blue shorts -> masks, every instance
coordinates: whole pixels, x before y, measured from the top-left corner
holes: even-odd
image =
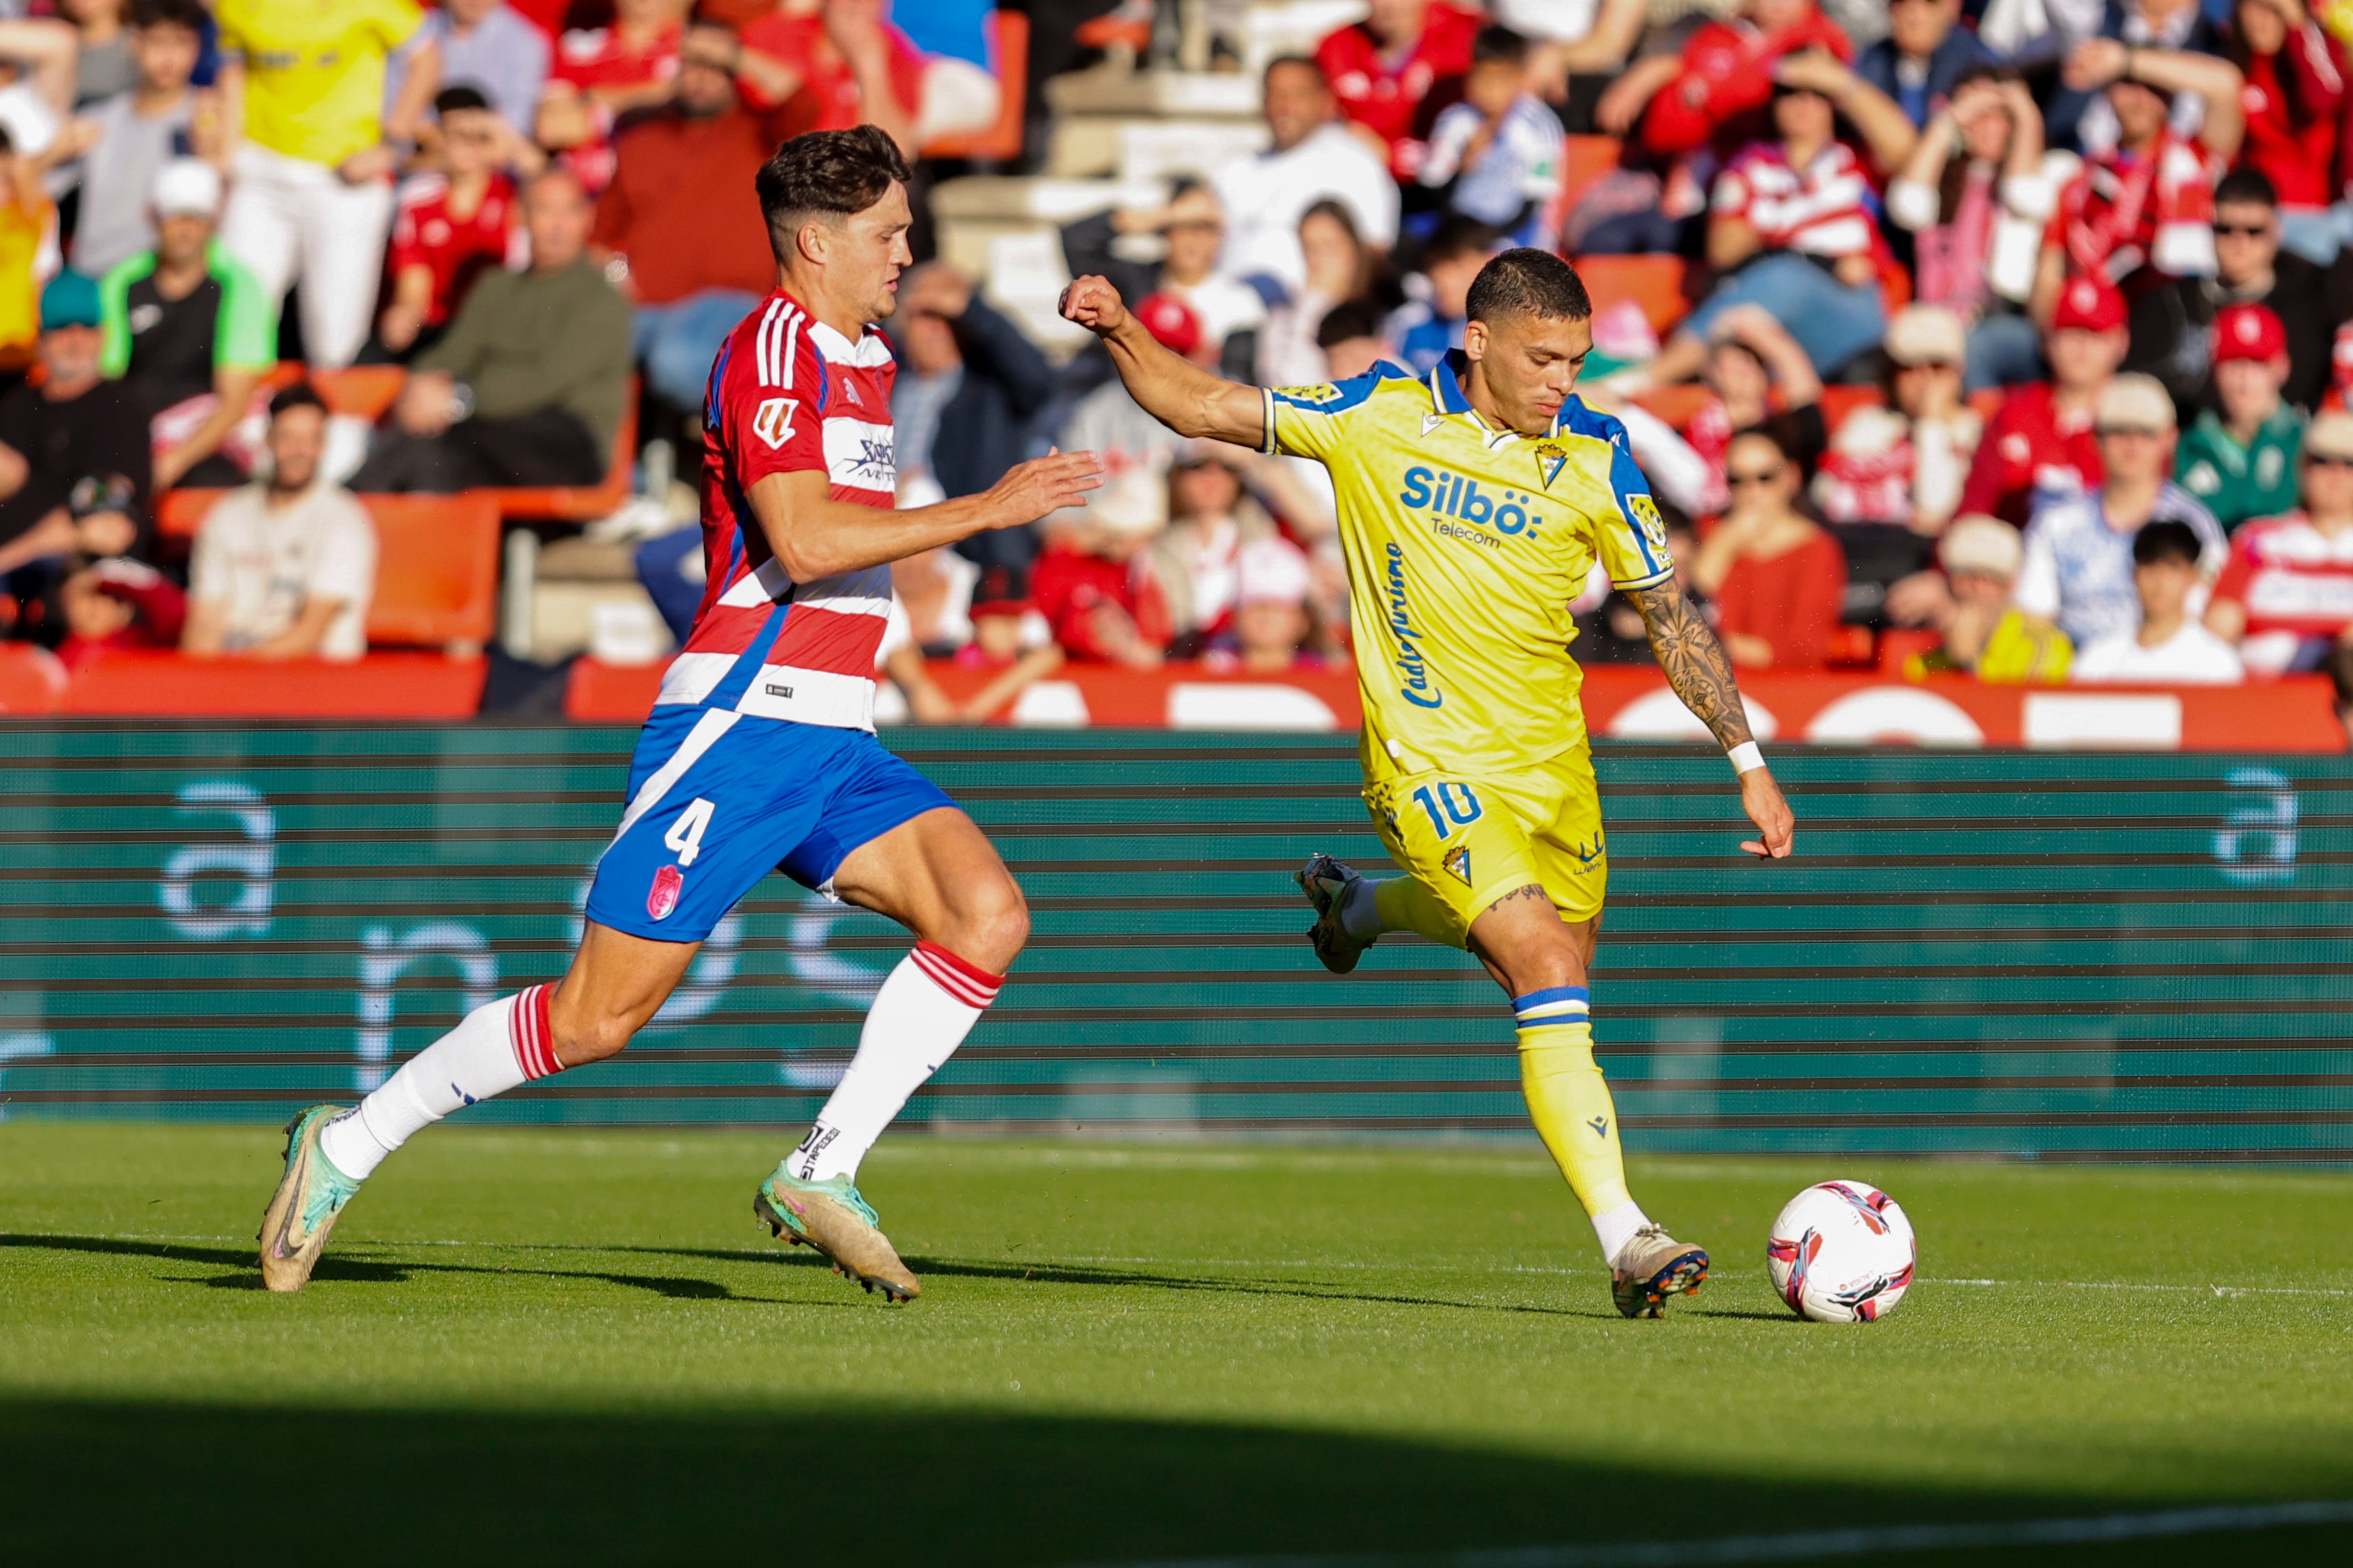
[[[616,837],[599,860],[585,912],[597,924],[657,942],[698,942],[773,868],[827,896],[837,868],[852,850],[924,812],[955,805],[944,793],[866,731],[809,726],[715,710],[679,706],[657,709],[642,731],[630,768],[629,805]]]

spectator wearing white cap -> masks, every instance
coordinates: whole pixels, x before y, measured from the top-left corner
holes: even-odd
[[[1942,636],[1941,647],[1907,662],[1907,676],[1966,670],[1994,685],[2057,684],[2067,679],[2073,649],[2066,635],[2043,618],[2025,614],[2011,600],[2024,557],[2019,531],[2004,521],[1982,514],[1968,514],[1955,520],[1939,541],[1938,556],[1946,589],[1926,619]]]
[[[1311,576],[1308,558],[1297,546],[1278,536],[1267,536],[1242,547],[1237,561],[1237,597],[1229,636],[1213,646],[1212,668],[1226,667],[1254,675],[1277,674],[1321,662],[1304,652],[1312,627],[1307,607]]]
[[[2172,521],[2155,521],[2145,526],[2133,540],[2134,583],[2141,611],[2137,631],[2113,633],[2081,650],[2072,676],[2077,682],[2134,682],[2156,684],[2236,684],[2245,678],[2239,653],[2189,613],[2189,599],[2203,586],[2200,542],[2188,526]]]
[[[126,36],[136,80],[131,89],[90,105],[82,117],[96,142],[82,162],[80,200],[72,256],[76,268],[97,278],[156,242],[148,196],[164,163],[192,149],[196,98],[190,86],[209,15],[200,0],[137,0]]]
[[[185,483],[216,489],[243,483],[259,455],[264,420],[256,395],[276,359],[276,312],[253,273],[227,253],[215,235],[223,184],[215,167],[195,158],[165,162],[153,183],[149,199],[155,245],[119,262],[100,281],[105,374],[125,379],[150,412],[155,489]]]
[[[1895,522],[1921,535],[1934,537],[1958,510],[1962,489],[1983,428],[1982,417],[1965,405],[1962,395],[1967,335],[1959,316],[1943,306],[1914,304],[1892,319],[1883,346],[1891,366],[1888,407],[1858,409],[1843,422],[1816,476],[1812,493],[1826,520],[1834,523]]]
[[[2186,524],[2200,541],[2205,580],[2211,582],[2225,557],[2224,535],[2211,512],[2189,492],[2170,480],[2177,425],[2172,399],[2155,377],[2131,373],[2116,377],[2101,392],[2093,424],[2105,476],[2104,484],[2086,494],[2050,501],[2037,510],[2027,527],[2016,602],[2027,613],[2053,620],[2080,647],[2139,626],[2140,605],[2133,583],[2132,539],[2149,521],[2172,521]],[[2202,584],[2195,609],[2204,608]]]

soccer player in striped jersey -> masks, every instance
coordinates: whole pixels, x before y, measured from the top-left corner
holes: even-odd
[[[1388,854],[1409,874],[1377,885],[1327,855],[1314,856],[1297,878],[1318,916],[1308,936],[1325,967],[1345,973],[1382,933],[1410,931],[1473,953],[1513,1000],[1524,1091],[1534,1123],[1590,1218],[1622,1313],[1649,1317],[1704,1278],[1708,1256],[1651,1222],[1626,1186],[1615,1106],[1592,1054],[1588,986],[1609,863],[1581,708],[1570,606],[1597,562],[1639,609],[1670,685],[1729,752],[1757,837],[1742,847],[1766,858],[1790,853],[1792,816],[1757,749],[1724,651],[1679,589],[1662,521],[1617,418],[1588,409],[1571,391],[1591,343],[1591,302],[1572,268],[1552,253],[1522,247],[1491,258],[1470,289],[1464,345],[1419,378],[1386,363],[1346,383],[1263,390],[1221,382],[1154,343],[1102,278],[1080,279],[1064,296],[1062,314],[1099,333],[1136,403],[1177,431],[1321,461],[1332,474],[1351,587],[1352,624],[1364,716],[1360,750],[1367,809]]]
[[[936,786],[880,744],[872,731],[875,658],[891,601],[890,562],[1077,504],[1101,482],[1094,453],[1058,454],[1016,466],[985,494],[895,511],[891,345],[870,323],[890,316],[907,248],[909,167],[884,132],[866,127],[796,137],[760,170],[755,187],[777,259],[777,289],[738,325],[717,355],[708,382],[702,495],[707,585],[692,631],[667,675],[633,759],[627,807],[589,890],[585,937],[564,978],[486,1005],[406,1064],[355,1108],[310,1107],[290,1125],[286,1171],[264,1218],[260,1265],[270,1289],[298,1290],[308,1279],[336,1217],[366,1176],[409,1136],[466,1105],[621,1050],[676,987],[714,924],[774,867],[820,894],[891,916],[919,940],[878,991],[853,1060],[804,1141],[757,1189],[754,1211],[785,1240],[812,1245],[867,1289],[905,1300],[920,1289],[853,1183],[860,1160],[914,1091],[945,1061],[993,1000],[1029,930],[1023,896],[987,837]]]

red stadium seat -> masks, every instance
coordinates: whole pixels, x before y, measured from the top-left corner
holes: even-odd
[[[366,495],[359,497],[377,528],[379,552],[375,592],[366,625],[370,645],[436,647],[464,655],[478,653],[494,631],[501,522],[499,509],[489,492],[469,492],[452,496]]]
[[[348,664],[307,660],[264,664],[230,660],[187,660],[174,652],[111,651],[77,672],[65,690],[60,710],[69,714],[263,719],[450,720],[471,718],[479,710],[488,663],[482,657],[458,658],[422,653],[374,654]]]
[[[1880,389],[1873,385],[1832,384],[1824,386],[1819,402],[1827,431],[1834,436],[1841,426],[1851,414],[1860,407],[1883,405],[1885,399]]]
[[[1556,211],[1564,217],[1590,189],[1620,163],[1624,145],[1619,138],[1598,135],[1574,135],[1565,138],[1563,152],[1564,180]],[[1580,273],[1587,263],[1579,262]]]
[[[565,704],[565,717],[577,721],[596,722],[639,723],[645,720],[658,693],[668,659],[644,666],[626,666],[605,663],[588,656],[575,659],[568,676]]]
[[[408,373],[400,365],[368,365],[310,371],[308,379],[332,414],[375,423],[391,408],[406,384]]]
[[[1871,627],[1842,624],[1831,637],[1826,653],[1826,664],[1832,669],[1871,668],[1875,667],[1875,638]]]
[[[1000,88],[1000,109],[997,123],[980,131],[937,137],[919,150],[925,158],[952,158],[1008,163],[1019,158],[1023,144],[1029,18],[1022,12],[1000,9],[991,13],[995,70]]]
[[[1687,267],[1678,256],[1594,256],[1577,258],[1575,265],[1590,295],[1597,313],[1628,299],[1640,306],[1655,331],[1663,336],[1691,310],[1691,301],[1686,293]]]
[[[166,491],[157,500],[156,517],[159,534],[166,538],[193,540],[201,526],[204,518],[227,491],[216,489],[190,489]]]
[[[1680,432],[1685,428],[1693,417],[1713,395],[1704,384],[1694,382],[1648,388],[1632,395],[1630,400]]]
[[[22,643],[0,644],[0,713],[17,715],[49,713],[58,708],[67,683],[66,672],[55,656],[43,649]]]

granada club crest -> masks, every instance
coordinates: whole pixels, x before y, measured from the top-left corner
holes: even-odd
[[[665,865],[658,869],[652,880],[647,900],[647,910],[650,919],[657,921],[666,919],[677,907],[682,892],[683,874],[676,866]]]
[[[1543,489],[1548,489],[1566,465],[1567,456],[1565,449],[1556,443],[1546,442],[1537,445],[1532,451]]]

